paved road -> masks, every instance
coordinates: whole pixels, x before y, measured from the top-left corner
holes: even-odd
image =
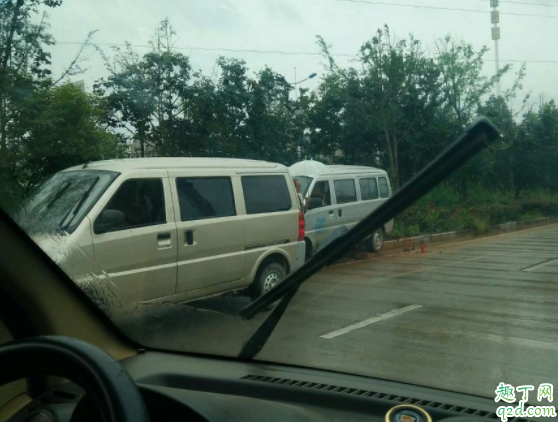
[[[558,387],[558,224],[524,231],[431,248],[426,253],[404,252],[380,256],[376,259],[342,264],[324,270],[303,285],[258,359],[348,372],[491,397],[500,381],[517,385],[553,382]],[[242,321],[235,315],[249,300],[241,297],[209,299],[188,305],[147,306],[143,312],[144,325],[137,335],[147,344],[169,349],[182,349],[204,353],[235,355],[266,315],[261,315],[251,321]]]

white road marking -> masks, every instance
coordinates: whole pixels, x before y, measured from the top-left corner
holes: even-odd
[[[326,339],[331,339],[338,336],[348,333],[357,329],[362,328],[374,323],[391,318],[404,313],[417,309],[422,307],[422,305],[412,305],[401,308],[393,310],[384,314],[379,315],[376,317],[370,318],[355,324],[349,326],[339,330],[337,330],[321,336],[319,337]]]
[[[552,259],[550,260],[536,265],[523,269],[522,271],[526,272],[530,272],[548,265],[553,263],[558,262],[558,259]]]

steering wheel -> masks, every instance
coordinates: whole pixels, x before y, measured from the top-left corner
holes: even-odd
[[[70,380],[81,386],[87,392],[87,397],[99,412],[103,422],[149,422],[148,413],[138,388],[119,362],[100,349],[90,344],[80,340],[61,336],[38,336],[12,342],[0,347],[0,385],[22,378],[37,375],[48,375],[59,376]]]

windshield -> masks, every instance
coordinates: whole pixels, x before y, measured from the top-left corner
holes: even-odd
[[[81,171],[70,171],[58,173],[34,190],[22,203],[21,210],[16,217],[16,221],[30,232],[36,230],[40,227],[44,228],[46,221],[71,234],[80,223],[90,209],[118,174],[113,172],[79,170]]]
[[[500,381],[516,386],[558,382],[554,353],[558,348],[555,294],[558,290],[558,145],[557,69],[558,7],[554,0],[409,0],[398,2],[367,0],[192,0],[157,2],[122,0],[115,2],[52,0],[1,0],[0,5],[0,205],[132,340],[148,348],[255,360],[323,369],[493,398]],[[470,150],[446,158],[452,173],[436,173],[427,190],[408,192],[416,202],[404,208],[398,194],[459,137],[472,136]],[[299,271],[309,271],[319,260],[322,269],[280,296],[273,296]],[[483,115],[499,129],[500,138],[485,120],[482,134],[470,128]],[[383,216],[376,227],[362,224],[377,213]],[[333,259],[320,261],[334,247],[340,247]],[[345,243],[357,230],[359,237],[355,244]]]

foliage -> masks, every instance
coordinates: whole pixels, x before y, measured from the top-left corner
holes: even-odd
[[[49,34],[46,13],[39,11],[48,8],[56,8],[62,2],[54,0],[7,0],[0,3],[0,172],[3,182],[0,186],[0,194],[7,204],[12,203],[53,173],[69,166],[106,157],[123,156],[122,144],[118,142],[117,136],[106,130],[98,99],[72,84],[59,85],[63,80],[80,72],[80,55],[91,37],[91,33],[77,55],[59,76],[54,81],[50,69],[50,55],[46,48],[55,42]]]
[[[411,35],[400,40],[385,25],[364,42],[351,66],[339,67],[323,37],[316,40],[325,61],[325,69],[317,89],[311,92],[268,67],[252,74],[243,60],[222,57],[217,60],[210,76],[193,69],[189,57],[175,48],[176,34],[168,20],[161,21],[154,32],[147,53],[139,54],[128,44],[107,54],[101,51],[108,75],[96,81],[92,95],[61,81],[80,72],[79,53],[58,79],[51,75],[48,48],[54,42],[48,31],[47,17],[38,13],[46,7],[53,10],[62,3],[56,0],[5,0],[0,3],[0,174],[4,182],[0,194],[13,199],[62,168],[92,160],[126,156],[214,156],[262,159],[289,165],[305,157],[329,163],[370,165],[388,169],[395,191],[424,167],[480,114],[488,117],[502,130],[502,139],[466,165],[397,219],[394,236],[467,229],[483,232],[494,223],[558,214],[558,108],[554,101],[543,101],[524,112],[510,109],[511,100],[516,98],[526,74],[525,66],[519,68],[514,83],[499,96],[492,95],[499,80],[512,69],[507,65],[496,75],[488,76],[482,71],[486,51],[447,36],[434,43],[435,57],[427,57],[428,48]],[[79,52],[91,39],[92,31]]]
[[[95,103],[99,100],[72,84],[66,84],[50,89],[46,89],[36,92],[29,100],[35,112],[30,115],[27,124],[32,129],[26,138],[25,147],[22,151],[23,157],[25,163],[18,169],[21,175],[27,174],[24,186],[28,190],[52,174],[65,168],[75,165],[97,160],[125,156],[125,147],[116,136],[102,127],[102,110]]]
[[[364,122],[366,137],[349,136],[345,144],[336,146],[342,151],[349,162],[354,162],[356,157],[371,147],[381,154],[377,155],[383,162],[387,161],[393,185],[397,190],[400,185],[400,163],[401,149],[410,148],[420,131],[414,132],[415,129],[424,128],[424,124],[434,113],[439,104],[439,72],[433,60],[426,58],[420,42],[411,36],[406,40],[397,40],[387,26],[377,31],[376,35],[362,45],[359,56],[360,69],[342,70],[336,65],[323,39],[317,38],[323,54],[330,62],[328,84],[336,84],[338,87],[326,87],[325,92],[335,92],[342,89],[341,97],[345,99],[345,104],[333,101],[332,105],[337,105],[338,124],[362,131],[359,127],[358,122]]]
[[[483,234],[492,226],[509,222],[522,221],[558,215],[558,195],[548,190],[540,190],[533,192],[523,192],[517,200],[513,194],[485,190],[477,185],[471,187],[469,200],[464,202],[459,192],[448,184],[444,184],[434,190],[396,218],[393,232],[390,237],[396,238],[451,231],[471,230],[476,234]]]

